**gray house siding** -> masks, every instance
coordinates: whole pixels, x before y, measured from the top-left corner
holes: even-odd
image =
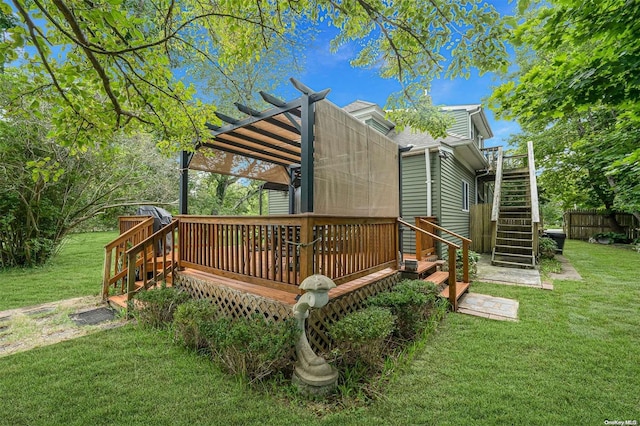
[[[440,174],[441,178],[440,185],[442,195],[441,200],[438,217],[441,226],[453,232],[466,237],[470,236],[469,221],[469,211],[463,211],[463,198],[462,185],[463,181],[468,182],[468,199],[469,207],[475,203],[475,173],[469,170],[455,158],[451,158],[441,161]],[[460,241],[447,235],[443,235],[443,237],[459,245]]]
[[[467,138],[472,137],[469,133],[469,115],[467,111],[463,110],[455,110],[446,112],[451,115],[455,120],[448,129],[447,132],[453,134]]]
[[[269,190],[268,193],[268,215],[284,215],[288,214],[289,208],[289,203],[288,192]]]
[[[423,153],[418,155],[404,156],[402,162],[402,177],[403,181],[402,190],[402,197],[403,201],[402,214],[405,221],[414,224],[416,216],[427,216],[427,186],[425,157]],[[438,163],[439,159],[437,154],[431,152],[432,190],[432,215],[436,215],[439,207],[439,176],[437,172]],[[415,232],[405,228],[403,232],[403,251],[406,253],[415,253]]]
[[[415,216],[422,216],[426,214],[427,205],[426,188],[426,172],[425,159],[424,155],[415,155],[402,157],[402,215],[405,221],[414,224],[415,220]],[[403,251],[409,253],[415,253],[415,236],[413,231],[404,228],[403,233]]]

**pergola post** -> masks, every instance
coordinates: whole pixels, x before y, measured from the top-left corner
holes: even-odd
[[[193,154],[187,151],[181,151],[180,160],[179,191],[179,213],[184,215],[188,214],[188,168],[192,155]]]
[[[313,190],[314,170],[313,152],[314,150],[314,128],[315,110],[314,105],[311,101],[308,92],[302,95],[301,112],[301,196],[300,213],[310,213],[314,211],[314,194]]]

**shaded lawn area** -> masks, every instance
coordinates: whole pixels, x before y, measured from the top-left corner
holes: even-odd
[[[142,330],[129,326],[0,359],[0,388],[4,391],[0,403],[0,424],[301,424],[392,424],[520,424],[524,425],[573,424],[604,424],[604,420],[640,420],[640,254],[630,251],[567,240],[565,252],[585,281],[555,281],[555,291],[477,283],[471,291],[520,300],[519,323],[501,322],[462,315],[448,315],[435,335],[415,355],[414,361],[393,377],[384,397],[369,406],[318,417],[305,408],[247,388],[234,379],[223,375],[208,361],[170,343],[170,336]]]
[[[104,246],[118,236],[118,232],[97,232],[89,233],[72,234],[65,239],[61,251],[44,266],[31,269],[15,268],[0,270],[0,310],[5,310],[76,297],[98,295],[101,290],[102,273],[104,253]]]

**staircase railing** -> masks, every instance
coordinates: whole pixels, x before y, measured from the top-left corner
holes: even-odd
[[[527,141],[527,152],[529,173],[530,185],[531,212],[532,226],[532,232],[534,256],[537,257],[538,247],[538,232],[540,224],[540,220],[538,200],[537,184],[536,171],[534,159],[533,141]]]
[[[472,240],[462,236],[447,229],[435,224],[430,222],[426,219],[420,218],[419,221],[424,224],[427,224],[433,228],[446,233],[451,236],[460,240],[462,244],[463,266],[463,282],[468,283],[470,282],[469,275],[469,267],[468,258],[469,250]]]
[[[146,289],[161,282],[166,281],[167,277],[179,266],[179,262],[177,254],[177,237],[179,226],[179,219],[173,219],[171,223],[165,226],[155,233],[126,252],[127,262],[129,266],[127,276],[127,301],[131,300],[136,292],[143,288]],[[138,277],[142,282],[142,287],[136,287],[136,269],[138,269]],[[161,267],[158,266],[161,261]]]
[[[105,257],[103,275],[103,281],[102,296],[105,301],[109,296],[109,288],[113,285],[117,287],[119,280],[121,287],[121,291],[124,291],[126,278],[128,269],[128,260],[126,254],[127,250],[148,238],[153,232],[153,217],[135,217],[136,224],[132,227],[128,227],[133,222],[127,222],[126,230],[119,236],[105,246]]]
[[[415,250],[417,260],[422,260],[426,257],[436,255],[436,249],[435,240],[425,233],[416,233]],[[435,234],[433,225],[437,224],[435,217],[419,216],[415,216],[415,226],[424,230],[431,234]]]
[[[503,152],[501,146],[498,152],[498,157],[496,165],[496,174],[495,181],[493,202],[491,220],[495,224],[499,218],[499,214],[501,198],[501,190],[503,170]],[[495,245],[495,241],[492,245]]]
[[[449,275],[448,279],[449,291],[449,301],[454,311],[458,308],[456,287],[457,283],[456,275],[457,261],[456,250],[460,248],[460,246],[445,239],[406,222],[401,218],[397,218],[398,223],[411,229],[418,233],[426,234],[435,240],[447,245],[448,247],[448,263]],[[468,259],[465,257],[462,264],[467,263],[466,268],[468,272]]]

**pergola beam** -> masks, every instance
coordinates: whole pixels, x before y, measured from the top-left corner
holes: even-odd
[[[270,163],[285,167],[286,168],[291,164],[289,160],[285,161],[278,160],[274,158],[260,156],[250,152],[242,151],[224,146],[220,145],[215,145],[208,143],[203,143],[202,146],[218,150],[252,159]]]

